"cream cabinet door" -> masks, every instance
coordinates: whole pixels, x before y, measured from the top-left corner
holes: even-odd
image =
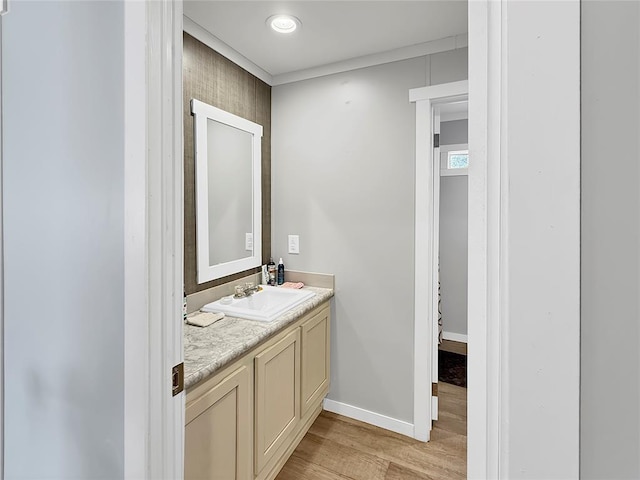
[[[300,420],[300,401],[299,390],[300,368],[300,329],[296,328],[284,338],[255,357],[255,473],[258,474],[276,452],[285,442]]]
[[[250,376],[247,366],[242,366],[236,370],[215,386],[186,406],[185,449],[185,479],[190,480],[200,479],[215,480],[248,480],[252,478],[251,471],[251,437],[250,433],[251,401],[249,389]]]
[[[325,395],[329,385],[330,367],[329,361],[330,335],[330,308],[325,308],[301,325],[301,388],[302,416],[304,417],[309,408],[317,404],[318,400]]]

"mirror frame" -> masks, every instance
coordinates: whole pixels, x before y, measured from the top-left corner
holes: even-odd
[[[261,160],[261,141],[264,128],[260,125],[195,99],[191,99],[191,111],[194,118],[194,132],[196,192],[196,244],[197,266],[197,283],[201,284],[213,280],[261,266],[262,235]],[[252,135],[252,199],[253,251],[251,256],[214,265],[209,265],[209,226],[208,191],[208,169],[207,124],[209,119],[243,131]]]

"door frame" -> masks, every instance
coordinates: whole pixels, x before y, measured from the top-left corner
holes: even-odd
[[[469,33],[469,216],[467,474],[468,479],[507,478],[515,472],[527,472],[528,477],[541,476],[561,465],[567,479],[579,477],[579,296],[580,274],[579,256],[580,212],[580,2],[521,2],[477,0],[468,3]],[[541,198],[527,223],[539,226],[555,222],[563,228],[549,229],[537,238],[538,253],[555,261],[537,264],[535,258],[512,242],[523,234],[513,207],[521,214],[524,210],[521,189],[532,198]],[[537,182],[527,169],[546,151],[562,150],[563,162],[549,175]],[[554,344],[549,343],[545,329],[537,321],[541,310],[530,309],[520,294],[525,289],[529,298],[544,298],[544,316],[562,319],[562,328],[553,333]],[[556,295],[545,299],[546,292],[532,280],[541,274],[563,284]],[[536,459],[526,454],[535,443],[546,442]],[[526,364],[535,366],[535,372],[523,368],[521,348],[528,354]],[[563,373],[550,374],[549,365],[562,365]],[[566,180],[561,189],[553,181]],[[553,410],[555,417],[539,415]],[[535,169],[549,169],[544,163]],[[552,429],[554,439],[547,439]]]
[[[508,1],[476,0],[469,3],[469,147],[471,162],[469,173],[469,215],[468,372],[467,475],[470,479],[499,478],[509,458],[509,434],[507,412],[509,407],[505,365],[502,361],[508,344],[508,231],[509,174],[506,149],[508,128],[507,105],[509,97],[506,82],[508,60],[507,15]],[[163,73],[173,63],[173,96],[164,97],[172,107],[160,109],[161,119],[147,119],[174,128],[169,138],[155,136],[159,140],[178,143],[164,151],[163,157],[170,165],[173,160],[181,165],[182,153],[176,146],[181,145],[180,112],[173,112],[181,101],[181,93],[176,93],[181,74],[180,64],[182,29],[182,1],[146,1],[148,9],[158,12],[150,18],[146,26],[149,33],[165,29],[173,33],[160,42],[161,50],[148,50],[148,60],[153,56],[173,59],[163,65]],[[171,345],[167,351],[153,344],[155,323],[150,321],[148,334],[158,358],[168,366],[182,348],[176,346],[183,338],[175,332],[182,329],[181,323],[169,318],[169,314],[179,309],[180,301],[166,292],[164,303],[156,298],[148,303],[165,310],[159,330],[171,338],[163,337],[165,345]],[[171,178],[165,171],[162,176],[166,182],[162,198],[153,198],[154,206],[175,212],[182,206],[181,189],[182,172],[174,169],[179,178]],[[182,436],[178,409],[171,408],[158,414],[151,408],[144,433],[150,435],[149,423],[160,422],[164,432],[173,429],[173,434]],[[147,400],[156,393],[163,393],[161,377],[170,375],[166,369],[160,372],[152,371],[142,384],[154,385],[153,394],[147,390]],[[181,242],[182,227],[174,216],[168,226],[170,232],[162,231],[157,235],[165,240]],[[163,450],[171,459],[166,461],[182,464],[183,448],[175,438],[170,447],[166,442]],[[181,262],[180,245],[164,245],[164,266],[177,268],[168,257],[177,253],[174,262]],[[156,477],[182,478],[181,464],[172,470]],[[160,247],[161,238],[145,237],[145,245]],[[164,461],[156,455],[150,455],[146,465]],[[150,86],[162,84],[162,79],[149,76]],[[146,177],[162,185],[153,175],[149,172]],[[563,104],[562,113],[575,111]],[[182,279],[182,271],[176,268],[176,279]],[[130,353],[131,345],[128,338],[124,348]],[[573,408],[578,402],[572,399],[569,406]],[[417,417],[413,424],[420,429]],[[178,189],[168,194],[170,188]],[[174,294],[180,290],[174,286]],[[566,53],[560,49],[558,55]]]
[[[470,161],[468,173],[468,291],[467,422],[467,479],[500,478],[501,447],[508,444],[508,439],[501,437],[502,409],[508,407],[502,396],[503,325],[506,321],[507,282],[506,275],[508,254],[506,238],[508,227],[505,211],[508,200],[508,172],[506,168],[506,120],[503,116],[507,98],[506,83],[503,77],[508,61],[505,48],[507,20],[505,1],[480,0],[469,3],[469,134],[468,138]]]
[[[437,382],[437,350],[434,346],[438,311],[438,268],[439,182],[439,156],[435,160],[433,138],[435,128],[433,107],[438,104],[468,99],[469,81],[462,81],[411,89],[409,93],[409,101],[415,103],[416,113],[415,188],[415,249],[414,310],[414,438],[423,441],[429,441],[432,424],[434,408],[437,408],[437,400],[432,397],[431,384]]]
[[[124,289],[125,293],[124,326],[125,330],[124,413],[124,478],[183,478],[185,392],[172,396],[172,367],[183,361],[182,293],[183,287],[183,159],[182,134],[182,0],[148,0],[143,2],[124,2],[125,32],[124,126],[125,132],[125,230],[124,247],[125,269]]]

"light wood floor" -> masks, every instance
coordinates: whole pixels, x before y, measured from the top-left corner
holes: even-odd
[[[381,480],[466,479],[466,389],[445,383],[439,383],[440,404],[439,421],[435,423],[431,442],[425,443],[342,416],[327,412],[322,412],[275,480]]]
[[[465,343],[443,339],[441,344],[439,346],[439,350],[448,351],[446,352],[456,353],[464,355],[467,355],[467,344]]]

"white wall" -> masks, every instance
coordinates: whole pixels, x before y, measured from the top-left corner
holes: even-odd
[[[464,119],[459,120],[447,121],[441,122],[440,139],[440,145],[463,144],[468,143],[468,120]]]
[[[466,79],[466,52],[457,51],[382,65],[275,87],[272,92],[272,233],[274,258],[282,256],[288,269],[335,273],[336,277],[335,309],[332,327],[332,384],[329,399],[411,423],[413,415],[413,316],[414,228],[413,224],[415,109],[408,99],[408,89],[429,85],[429,78],[444,82]],[[300,234],[300,255],[287,255],[287,234]]]
[[[441,307],[444,332],[467,336],[467,330],[468,230],[468,178],[465,174],[458,176],[441,176],[440,183],[440,226],[439,224]],[[457,121],[442,122],[440,128],[440,145],[463,144],[468,143],[467,120],[455,120]]]
[[[3,159],[4,163],[5,397],[5,478],[123,478],[124,385],[123,341],[124,277],[123,242],[124,42],[123,2],[11,2],[11,13],[3,18]]]
[[[638,303],[640,287],[640,205],[639,201],[640,141],[640,6],[638,2],[616,1],[582,1],[582,221],[581,430],[581,479],[640,479],[640,311]]]
[[[443,332],[467,336],[467,302],[468,216],[468,176],[463,176],[441,176],[440,183],[440,227],[439,231],[440,251],[440,269],[441,309],[443,324]]]

